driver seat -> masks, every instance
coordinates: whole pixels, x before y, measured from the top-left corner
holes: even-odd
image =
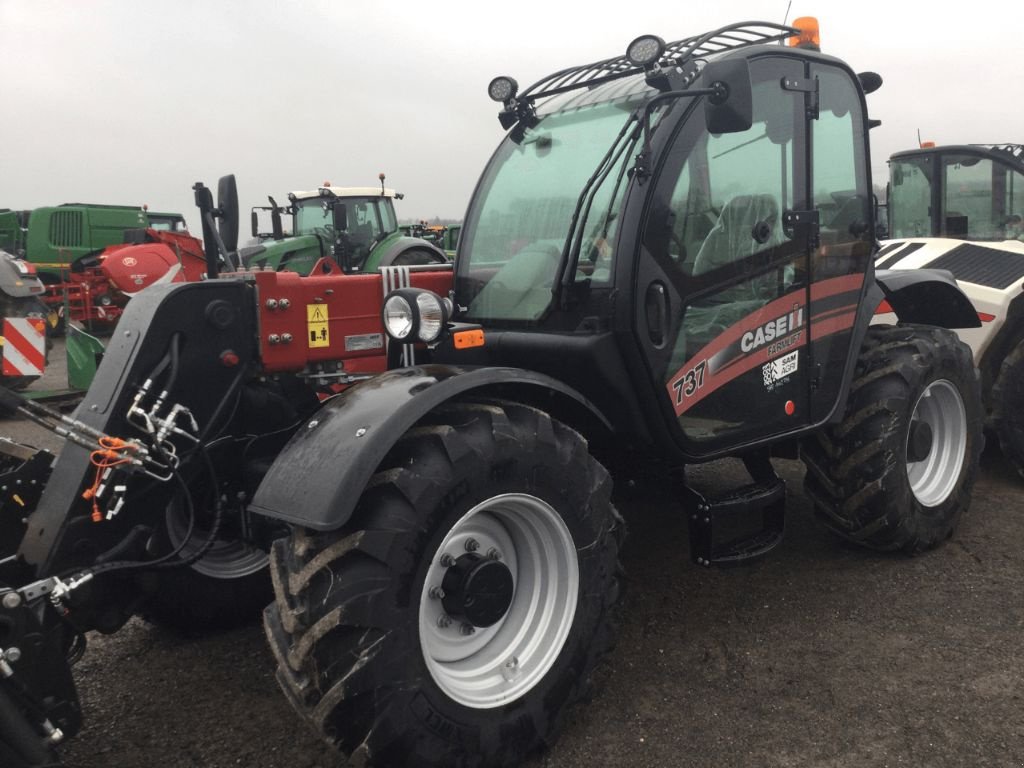
[[[694,260],[692,275],[698,276],[728,264],[737,262],[781,242],[779,210],[775,197],[769,194],[738,195],[729,200],[723,208],[715,224],[702,244]],[[764,224],[768,229],[760,232],[755,229],[763,229]]]

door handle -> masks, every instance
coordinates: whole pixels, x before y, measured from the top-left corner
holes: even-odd
[[[648,286],[645,299],[645,311],[649,337],[652,344],[657,348],[663,347],[666,341],[668,312],[668,296],[664,284],[655,281]]]

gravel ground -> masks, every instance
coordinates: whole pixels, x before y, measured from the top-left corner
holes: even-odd
[[[560,740],[548,752],[526,764],[531,768],[611,766],[820,766],[828,768],[878,766],[1024,766],[1024,520],[1023,485],[994,450],[986,452],[973,506],[954,538],[940,549],[916,558],[880,555],[842,545],[816,524],[802,490],[800,465],[790,462],[777,463],[790,488],[787,539],[771,557],[742,569],[704,571],[689,564],[686,526],[668,486],[654,481],[618,500],[631,529],[623,559],[630,579],[619,609],[619,643],[602,668],[594,700],[574,711]],[[196,640],[180,638],[136,620],[114,636],[91,635],[89,651],[76,669],[87,724],[63,753],[70,768],[261,766],[287,768],[339,766],[338,760],[299,721],[275,687],[271,656],[258,625]],[[704,488],[729,487],[740,475],[734,462],[717,462],[694,474]],[[0,421],[0,434],[38,443],[45,442],[30,424]]]

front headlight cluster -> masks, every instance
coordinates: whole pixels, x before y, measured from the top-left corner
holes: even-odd
[[[405,343],[421,342],[431,344],[439,339],[446,328],[451,311],[451,302],[428,290],[411,288],[405,288],[391,292],[385,299],[382,310],[382,321],[386,332],[391,339]]]

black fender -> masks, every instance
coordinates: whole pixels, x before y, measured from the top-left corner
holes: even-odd
[[[377,267],[393,265],[398,256],[410,250],[414,250],[427,252],[435,259],[434,263],[444,264],[450,262],[444,251],[432,243],[420,238],[402,236],[389,243],[377,262]]]
[[[975,309],[966,295],[959,287],[950,271],[931,269],[910,269],[906,270],[879,270],[875,272],[875,280],[889,304],[902,322],[931,325],[951,329],[980,327],[981,323]]]
[[[524,369],[497,367],[472,368],[443,365],[425,365],[391,371],[355,386],[329,401],[299,429],[272,464],[249,505],[249,512],[318,530],[334,530],[347,523],[368,481],[391,448],[419,419],[443,403],[468,393],[499,395],[534,404],[545,392],[573,401],[610,429],[609,423],[592,403],[564,383],[545,375]]]

